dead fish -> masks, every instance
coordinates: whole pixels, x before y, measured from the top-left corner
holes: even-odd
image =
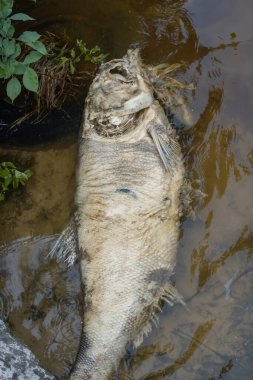
[[[70,263],[74,261],[76,235],[81,274],[84,291],[83,335],[78,356],[70,380],[103,380],[110,379],[116,370],[129,342],[133,342],[136,347],[142,342],[143,338],[150,330],[163,301],[167,301],[170,305],[183,300],[170,281],[174,270],[179,229],[179,197],[183,182],[184,170],[181,151],[176,135],[155,95],[155,90],[149,76],[151,69],[142,63],[138,50],[129,50],[123,58],[113,60],[102,65],[90,88],[85,107],[85,114],[79,149],[76,200],[77,213],[74,221],[61,236],[58,246],[62,247],[60,256]]]

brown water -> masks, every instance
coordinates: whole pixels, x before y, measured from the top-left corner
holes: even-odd
[[[187,304],[187,308],[164,306],[159,322],[135,354],[131,353],[122,361],[119,378],[123,380],[130,372],[135,380],[167,379],[180,380],[211,380],[215,379],[248,380],[253,379],[253,203],[252,199],[253,179],[253,35],[252,22],[253,4],[251,0],[238,1],[234,0],[179,1],[145,0],[102,0],[98,2],[79,0],[41,0],[35,5],[29,3],[30,11],[37,19],[38,25],[45,29],[66,31],[72,38],[81,38],[91,45],[97,42],[114,57],[122,56],[129,46],[141,46],[145,61],[152,63],[185,61],[186,67],[174,76],[183,82],[194,83],[194,91],[184,91],[181,95],[191,111],[191,118],[184,122],[179,107],[173,109],[183,148],[188,176],[196,190],[201,190],[206,196],[192,195],[193,212],[186,215],[182,222],[175,281]],[[74,169],[76,158],[76,145],[72,140],[38,149],[1,149],[0,156],[17,157],[34,171],[34,175],[21,196],[14,195],[1,205],[1,221],[0,240],[5,243],[29,236],[34,236],[33,241],[20,240],[2,250],[0,288],[4,309],[14,333],[23,339],[38,356],[44,366],[57,375],[66,375],[75,357],[81,328],[80,309],[80,286],[77,266],[68,271],[54,263],[48,261],[45,256],[54,240],[54,234],[61,231],[71,214],[75,189]]]

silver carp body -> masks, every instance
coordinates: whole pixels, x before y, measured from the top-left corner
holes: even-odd
[[[85,107],[85,115],[80,144],[76,194],[78,251],[84,295],[83,335],[78,356],[70,380],[104,380],[112,378],[129,342],[133,342],[137,346],[142,342],[144,335],[149,332],[163,300],[173,303],[182,300],[170,281],[175,266],[176,250],[179,232],[179,197],[184,175],[184,171],[181,152],[175,133],[156,97],[150,74],[153,70],[141,62],[138,50],[129,50],[122,59],[116,59],[102,65],[90,88]]]

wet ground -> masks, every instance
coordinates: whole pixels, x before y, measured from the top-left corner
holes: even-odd
[[[146,0],[102,0],[98,2],[79,0],[41,0],[36,3],[24,2],[24,9],[35,17],[39,28],[65,31],[73,38],[83,39],[90,45],[99,44],[114,57],[122,56],[129,46],[141,46],[144,60],[150,63],[185,62],[185,66],[174,75],[180,81],[194,84],[194,91],[184,90],[180,95],[191,111],[191,119],[183,120],[180,107],[171,106],[182,144],[188,176],[196,191],[192,196],[193,211],[183,217],[175,280],[178,289],[186,299],[187,306],[164,307],[157,325],[134,355],[130,353],[122,362],[119,378],[126,379],[126,374],[131,373],[134,380],[172,379],[177,380],[251,380],[253,371],[253,203],[252,199],[253,179],[253,42],[252,19],[253,5],[250,0],[241,3],[235,0],[178,1]],[[54,144],[29,148],[0,148],[0,158],[15,159],[35,172],[22,194],[13,194],[5,203],[1,203],[1,221],[0,238],[2,245],[0,264],[0,293],[4,311],[13,332],[27,344],[39,358],[41,363],[53,373],[62,376],[67,373],[75,357],[81,327],[80,310],[80,286],[77,266],[68,271],[46,258],[57,233],[64,227],[72,212],[75,183],[76,142],[74,137]],[[199,190],[206,194],[204,198],[197,195]]]

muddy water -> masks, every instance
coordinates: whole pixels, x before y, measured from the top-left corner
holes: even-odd
[[[175,280],[178,290],[183,294],[187,307],[165,305],[159,319],[159,323],[136,352],[130,351],[120,366],[119,378],[123,380],[130,373],[134,380],[168,379],[207,380],[216,379],[251,380],[253,371],[253,256],[253,131],[252,127],[253,113],[253,60],[252,1],[246,0],[242,4],[235,0],[206,0],[205,3],[194,0],[185,1],[139,0],[96,1],[42,0],[35,4],[24,4],[37,19],[41,28],[65,31],[73,38],[81,38],[91,44],[98,43],[114,57],[120,57],[129,46],[141,46],[145,61],[152,63],[185,61],[186,65],[175,74],[175,78],[194,85],[194,91],[181,91],[179,100],[189,106],[191,117],[186,118],[172,100],[171,107],[182,144],[188,176],[194,189],[192,193],[192,211],[187,212],[182,221]],[[0,239],[5,245],[1,252],[1,266],[0,291],[4,312],[12,329],[37,355],[43,365],[53,373],[62,376],[66,375],[75,357],[81,327],[80,310],[80,286],[77,266],[69,270],[47,260],[46,255],[55,240],[55,235],[63,228],[72,211],[75,186],[74,169],[76,157],[76,146],[74,141],[63,141],[58,144],[30,149],[1,149],[0,157],[18,158],[23,165],[28,165],[35,173],[22,195],[15,194],[1,205],[1,222]]]

